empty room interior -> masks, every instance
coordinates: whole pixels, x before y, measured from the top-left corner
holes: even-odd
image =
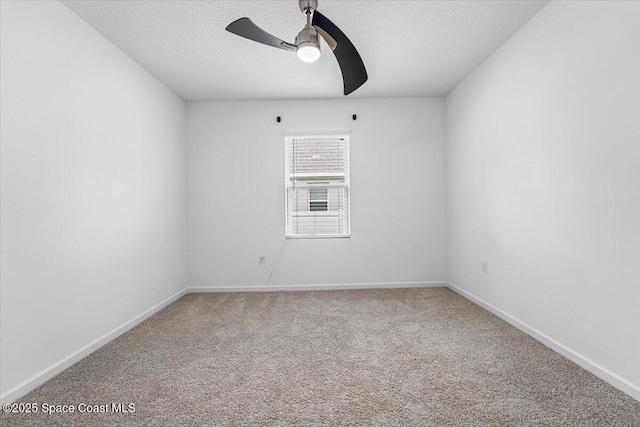
[[[3,426],[347,425],[372,426],[640,426],[640,1],[402,1],[295,0],[279,1],[1,1],[0,104],[0,379]]]

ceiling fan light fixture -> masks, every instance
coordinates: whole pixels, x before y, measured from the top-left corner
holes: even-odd
[[[302,29],[296,38],[296,52],[299,59],[308,63],[316,61],[320,56],[320,47],[317,30],[309,25]]]
[[[296,52],[299,59],[305,62],[311,63],[319,59],[320,55],[320,50],[319,46],[314,44],[311,42],[304,42],[297,46]]]

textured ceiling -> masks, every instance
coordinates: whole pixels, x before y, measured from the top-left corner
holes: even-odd
[[[261,28],[286,41],[292,42],[306,22],[295,0],[277,1],[85,1],[63,0],[64,4],[185,100],[222,100],[332,98],[343,97],[341,73],[335,58],[323,41],[321,59],[312,64],[302,63],[293,53],[252,42],[224,31],[226,25],[241,17],[249,17]],[[367,67],[369,80],[349,98],[374,97],[444,96],[544,6],[549,1],[480,1],[369,1],[319,0],[318,9],[344,31],[357,48]]]

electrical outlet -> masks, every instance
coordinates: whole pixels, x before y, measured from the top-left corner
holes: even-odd
[[[258,257],[258,263],[261,264],[265,264],[266,262],[266,255],[262,254],[261,253]]]
[[[487,273],[487,262],[486,260],[482,260],[481,265],[482,271],[483,273]]]

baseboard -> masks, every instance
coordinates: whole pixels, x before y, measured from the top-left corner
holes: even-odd
[[[598,377],[613,386],[634,398],[640,401],[640,387],[570,348],[531,326],[476,296],[464,290],[449,282],[446,282],[448,288],[467,299],[479,305],[518,329],[555,351]]]
[[[181,297],[186,293],[186,289],[184,289],[152,307],[139,315],[115,328],[82,348],[56,363],[50,367],[45,369],[9,390],[0,396],[0,404],[9,403],[25,395],[36,388],[106,344],[129,330]]]
[[[424,282],[388,282],[366,283],[330,284],[292,285],[254,286],[222,286],[200,287],[193,287],[187,288],[187,293],[229,292],[266,292],[289,291],[305,291],[328,290],[370,289],[416,288],[441,287],[447,287],[447,282],[443,281],[428,281]]]

